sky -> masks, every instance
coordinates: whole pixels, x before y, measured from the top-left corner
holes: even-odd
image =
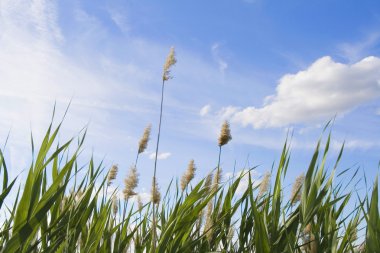
[[[262,0],[159,1],[133,0],[129,1],[69,0],[65,1],[43,0],[0,0],[0,143],[4,144],[9,132],[9,140],[4,150],[13,178],[27,169],[31,159],[30,132],[38,144],[49,124],[54,104],[57,104],[56,122],[60,119],[71,102],[59,139],[63,140],[77,135],[84,126],[88,126],[88,134],[81,159],[85,162],[93,154],[97,162],[104,160],[106,169],[118,163],[120,171],[114,187],[122,188],[122,182],[135,158],[139,139],[148,124],[152,124],[152,136],[146,151],[139,160],[138,169],[140,176],[139,193],[148,195],[152,177],[159,116],[162,69],[170,47],[175,46],[177,63],[172,70],[173,77],[165,86],[164,108],[157,174],[162,189],[181,176],[190,160],[194,158],[197,169],[196,181],[205,176],[217,165],[218,151],[217,140],[222,122],[227,119],[231,122],[232,141],[223,148],[221,166],[226,175],[255,165],[258,177],[271,169],[272,163],[277,163],[287,136],[291,132],[292,156],[287,179],[290,184],[298,174],[306,170],[316,143],[321,136],[325,124],[333,118],[331,152],[327,166],[331,170],[342,143],[346,146],[339,170],[358,167],[371,180],[378,172],[380,140],[380,1],[331,0],[309,1],[298,0],[284,1]]]

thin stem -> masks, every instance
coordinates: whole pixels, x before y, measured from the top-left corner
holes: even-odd
[[[157,140],[155,156],[154,172],[153,179],[152,189],[153,195],[156,191],[156,177],[157,161],[160,137],[161,128],[162,116],[163,107],[164,93],[164,88],[165,80],[162,81],[161,101],[160,108],[160,112],[159,123]],[[156,216],[155,205],[153,202],[153,225],[152,230],[153,228],[152,235],[152,243],[153,247],[152,248],[152,252],[156,252],[156,236],[157,238],[156,231],[156,223],[157,221]]]
[[[216,174],[217,172],[215,179],[218,179],[220,170],[220,163],[222,147],[220,144],[219,149],[219,154],[218,161],[217,170]],[[217,200],[217,194],[215,194],[214,201],[214,206],[216,206]],[[219,185],[219,182],[213,182],[215,183]],[[218,187],[219,186],[215,187],[218,188]]]
[[[221,152],[221,147],[223,146],[219,146],[219,156],[218,160],[217,173],[219,173],[220,167]]]
[[[161,129],[162,115],[163,107],[164,91],[164,87],[165,81],[163,81],[162,84],[161,102],[160,109],[159,126],[158,130],[158,134],[156,148],[156,152],[154,168],[154,181],[156,176],[157,160],[159,146],[160,136]]]
[[[137,164],[139,156],[139,153],[137,153],[135,161],[135,166],[137,169]]]

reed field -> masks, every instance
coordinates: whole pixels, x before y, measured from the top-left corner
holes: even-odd
[[[165,85],[171,78],[171,68],[177,62],[172,48],[163,68],[160,116],[158,124],[147,126],[136,149],[136,159],[127,176],[122,187],[107,195],[119,173],[117,165],[106,167],[101,163],[97,165],[92,158],[84,164],[78,160],[85,145],[86,129],[80,132],[79,137],[63,141],[57,139],[63,123],[50,123],[43,140],[32,140],[32,162],[25,172],[25,182],[20,182],[18,178],[9,178],[8,172],[13,169],[8,167],[2,150],[0,154],[0,176],[2,180],[2,188],[0,196],[0,212],[2,217],[0,227],[0,252],[147,252],[255,252],[259,253],[274,252],[310,253],[323,252],[380,252],[380,221],[377,178],[369,180],[365,196],[349,188],[350,183],[359,181],[359,171],[341,168],[339,163],[344,151],[344,144],[331,166],[326,157],[331,153],[331,124],[327,124],[323,135],[317,143],[303,174],[293,180],[294,184],[290,193],[285,191],[284,180],[289,169],[291,145],[290,138],[285,140],[278,162],[274,164],[272,170],[255,182],[252,175],[255,168],[245,168],[228,180],[223,180],[220,164],[223,149],[233,138],[228,121],[222,124],[219,138],[215,140],[215,148],[219,148],[219,156],[215,158],[215,168],[210,168],[208,175],[198,175],[202,180],[193,183],[196,172],[196,161],[190,159],[188,167],[179,180],[173,179],[167,190],[159,187],[156,156],[154,168],[139,168],[138,158],[145,150],[149,142],[153,143],[158,155]],[[151,201],[145,204],[138,198],[139,170],[152,170],[151,185]],[[237,190],[243,179],[249,182],[241,195]],[[157,139],[149,135],[152,127],[159,129]]]

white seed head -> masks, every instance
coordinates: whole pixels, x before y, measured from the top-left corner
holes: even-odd
[[[189,163],[188,167],[186,171],[183,175],[181,179],[181,188],[183,192],[185,190],[187,186],[194,177],[196,169],[194,162],[194,160],[191,160]]]
[[[112,183],[114,179],[115,180],[117,176],[118,170],[118,165],[114,164],[109,171],[108,175],[107,176],[107,184],[109,187]]]
[[[263,196],[266,192],[267,193],[269,189],[270,183],[271,174],[268,172],[266,172],[260,184],[259,191],[258,197],[259,195],[259,197]]]
[[[221,146],[225,145],[231,140],[232,140],[231,132],[230,130],[230,126],[228,121],[224,121],[223,126],[222,124],[220,135],[218,141],[218,145]]]
[[[130,169],[128,176],[124,179],[124,191],[123,189],[124,200],[126,200],[135,195],[136,195],[135,191],[134,191],[138,184],[139,178],[138,180],[138,175],[137,170],[135,166],[132,166]]]
[[[138,154],[142,153],[146,150],[148,143],[148,142],[150,138],[151,129],[151,125],[149,124],[145,129],[143,135],[140,140],[139,143]]]
[[[175,52],[174,47],[171,47],[169,54],[165,62],[163,70],[163,81],[166,81],[173,77],[170,74],[170,70],[171,68],[177,61],[175,57]]]

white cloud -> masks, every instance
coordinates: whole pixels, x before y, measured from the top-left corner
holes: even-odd
[[[125,33],[129,33],[131,29],[131,27],[125,14],[125,9],[122,10],[122,11],[115,9],[112,8],[108,10],[108,11],[112,20],[115,24],[121,31]]]
[[[211,48],[212,56],[213,54],[214,59],[217,63],[218,64],[220,73],[224,74],[227,68],[228,68],[228,64],[220,55],[219,49],[220,47],[219,43],[214,43]]]
[[[292,124],[325,121],[337,114],[341,115],[366,102],[380,97],[380,59],[372,56],[365,58],[354,64],[350,65],[336,62],[327,56],[319,59],[315,62],[307,69],[294,74],[288,74],[283,76],[280,80],[275,94],[266,98],[263,107],[259,108],[252,107],[236,110],[236,108],[232,107],[236,111],[231,115],[232,121],[245,125],[251,125],[255,128],[278,127],[288,126]]]
[[[376,148],[380,147],[380,142],[366,140],[356,139],[352,139],[344,142],[344,147],[346,149],[354,150],[356,149],[367,150],[372,148]],[[336,140],[332,140],[331,143],[332,148],[337,151],[340,150],[343,144],[343,142],[341,141]]]
[[[251,178],[252,187],[255,187],[260,184],[261,180],[260,175],[257,171],[253,170],[252,169],[249,174],[248,172],[250,171],[247,170],[242,170],[235,172],[234,176],[233,173],[229,172],[225,173],[224,177],[227,179],[231,179],[234,178],[234,181],[242,175],[244,176],[241,179],[236,191],[237,194],[242,194],[247,190],[249,182],[249,175]]]
[[[207,104],[208,105],[203,106],[200,111],[200,113],[199,111],[200,116],[205,116],[209,113],[211,109],[211,105]]]
[[[58,13],[57,15],[56,1],[38,0],[27,1],[23,0],[3,0],[1,3],[0,15],[2,18],[1,26],[2,30],[2,39],[9,37],[9,32],[13,35],[21,35],[26,32],[32,33],[45,40],[51,40],[61,41],[63,38],[59,26],[57,25]]]
[[[338,46],[341,55],[345,58],[352,62],[354,62],[360,60],[364,55],[368,55],[368,52],[374,47],[379,44],[380,38],[380,33],[378,32],[373,32],[369,34],[364,39],[358,42],[354,43],[344,43]]]
[[[235,114],[241,109],[238,107],[232,106],[228,106],[223,108],[217,113],[219,118],[223,120],[224,120],[231,118]]]
[[[140,196],[140,198],[143,204],[147,203],[151,201],[151,193],[145,192],[140,192],[140,193],[132,198],[133,202],[136,202],[137,203],[138,196]]]
[[[170,152],[162,152],[164,153],[159,153],[157,159],[160,160],[164,160],[168,158],[172,155]],[[156,153],[154,152],[149,155],[149,159],[155,159]]]
[[[30,145],[29,140],[31,130],[37,146],[50,122],[54,102],[57,102],[56,121],[60,119],[71,98],[72,103],[63,128],[59,136],[60,140],[76,135],[81,128],[90,123],[86,141],[87,147],[96,146],[94,155],[104,157],[111,147],[115,150],[124,148],[136,140],[130,138],[134,127],[139,122],[131,119],[145,116],[150,113],[150,106],[159,101],[147,87],[147,80],[153,76],[151,68],[145,65],[140,48],[151,48],[150,59],[159,66],[155,61],[159,58],[153,52],[160,52],[162,48],[145,45],[141,42],[136,44],[134,39],[129,39],[121,45],[113,41],[111,35],[107,37],[107,42],[119,45],[118,49],[125,50],[127,60],[119,61],[111,54],[107,54],[111,44],[102,43],[101,48],[97,45],[107,33],[107,28],[94,17],[88,16],[93,22],[75,17],[79,13],[83,13],[75,3],[70,3],[74,14],[62,17],[62,20],[72,19],[78,29],[67,30],[67,26],[60,26],[58,19],[60,12],[56,1],[38,0],[0,0],[0,115],[2,119],[0,123],[0,136],[4,138],[11,128],[11,132],[5,155],[9,158],[12,177],[25,168],[30,159]],[[127,115],[130,120],[127,125],[123,121]],[[108,159],[115,159],[115,152],[111,152],[113,157]],[[139,62],[129,60],[139,58]],[[78,34],[81,29],[87,32]]]

